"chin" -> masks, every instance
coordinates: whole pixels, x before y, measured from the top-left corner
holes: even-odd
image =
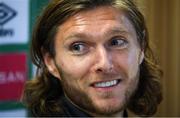
[[[124,104],[125,102],[121,102],[120,100],[116,100],[112,99],[113,100],[105,100],[100,102],[100,99],[99,102],[97,100],[95,104],[94,102],[94,104],[97,114],[104,116],[113,116],[118,113],[124,110],[125,106],[125,104]]]

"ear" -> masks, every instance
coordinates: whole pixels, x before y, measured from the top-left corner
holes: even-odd
[[[139,65],[143,62],[144,58],[144,50],[141,50],[139,57]]]
[[[61,79],[59,74],[58,69],[55,63],[54,58],[49,55],[50,54],[46,53],[43,58],[44,58],[44,61],[47,68],[50,73],[54,76],[59,79]]]

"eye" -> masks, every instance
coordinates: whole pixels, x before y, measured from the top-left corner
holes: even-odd
[[[88,50],[87,46],[82,42],[75,42],[77,43],[73,43],[70,47],[70,51],[75,54],[79,54],[78,55],[86,53]]]
[[[116,47],[119,48],[125,48],[127,46],[128,42],[126,39],[119,37],[113,37],[110,41],[110,46]]]

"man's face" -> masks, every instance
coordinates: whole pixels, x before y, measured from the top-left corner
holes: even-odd
[[[129,100],[132,95],[136,89],[138,84],[139,78],[139,66],[142,61],[143,57],[143,53],[140,48],[137,39],[136,33],[134,28],[131,23],[122,11],[116,9],[111,7],[100,7],[95,9],[78,13],[70,18],[64,23],[60,26],[55,39],[55,50],[56,54],[54,59],[48,56],[45,56],[45,61],[48,68],[51,73],[55,76],[60,79],[65,93],[67,98],[74,104],[78,107],[92,114],[97,115],[113,115],[119,112],[123,111]]]

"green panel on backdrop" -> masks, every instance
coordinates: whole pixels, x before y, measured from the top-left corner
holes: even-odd
[[[30,12],[31,10],[30,17],[31,15],[30,20],[30,30],[32,34],[32,30],[36,19],[39,15],[44,7],[48,2],[48,0],[30,0],[30,6],[31,4],[30,10],[31,8]]]
[[[0,53],[5,53],[22,52],[26,52],[28,56],[28,78],[32,78],[32,64],[30,60],[29,51],[29,42],[30,40],[29,40],[27,44],[21,44],[1,45],[0,48]],[[29,12],[30,12],[29,15],[29,39],[32,39],[31,38],[31,37],[33,26],[37,17],[40,13],[43,8],[43,6],[47,4],[48,2],[48,0],[29,0],[30,9]],[[0,101],[0,111],[14,109],[18,109],[23,108],[25,107],[21,104],[23,103],[12,101],[8,102],[4,102]]]
[[[0,103],[0,111],[3,111],[15,109],[20,109],[24,108],[24,105],[22,103],[18,102],[12,102],[14,101],[10,102],[6,102]]]
[[[37,18],[42,11],[44,7],[49,1],[50,0],[30,0],[30,38],[29,36],[30,40],[31,40],[31,39],[33,28],[35,24],[35,22]],[[30,78],[32,78],[32,70],[33,66],[32,68],[32,62],[31,64],[31,73]]]

